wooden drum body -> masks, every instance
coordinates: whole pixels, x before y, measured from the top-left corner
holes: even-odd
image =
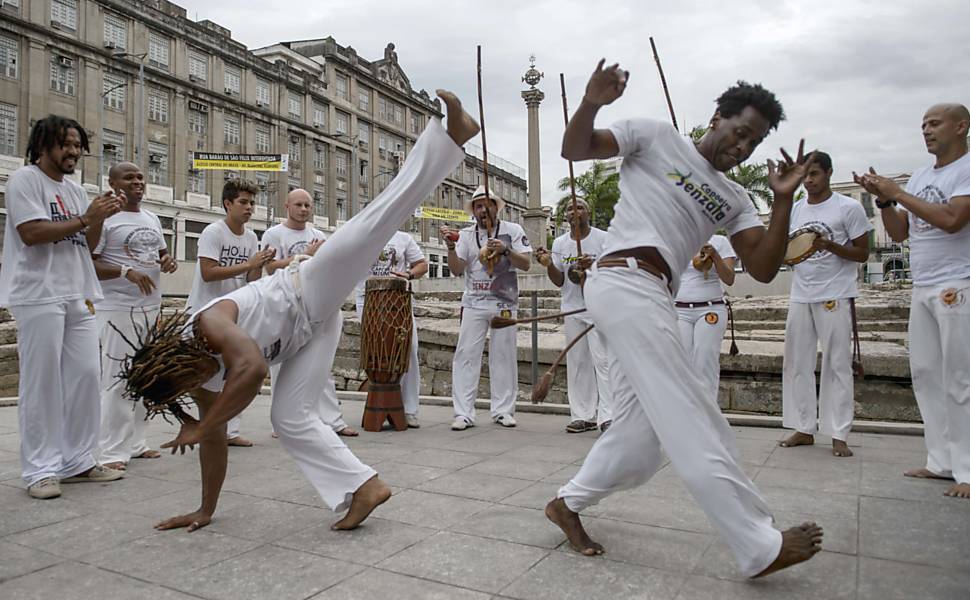
[[[407,281],[398,277],[372,277],[365,282],[365,300],[362,316],[360,366],[367,374],[369,385],[362,425],[366,431],[380,431],[386,419],[400,432],[407,429],[399,382],[409,367],[413,322],[410,293]]]

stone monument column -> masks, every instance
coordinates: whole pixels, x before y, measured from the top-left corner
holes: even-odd
[[[526,211],[524,213],[524,228],[533,248],[546,246],[547,216],[542,209],[539,144],[539,125],[538,114],[539,106],[544,97],[544,93],[535,87],[544,75],[535,68],[535,55],[530,57],[530,67],[522,78],[523,82],[529,84],[530,88],[521,92],[522,97],[526,104],[528,113],[528,195]],[[538,267],[534,260],[533,269]]]

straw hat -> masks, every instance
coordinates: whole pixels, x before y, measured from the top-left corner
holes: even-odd
[[[466,199],[463,207],[465,212],[472,215],[472,206],[475,201],[482,198],[485,198],[485,189],[483,185],[480,185],[476,190],[471,197]],[[505,201],[489,189],[488,197],[496,203],[497,209],[497,214],[501,215],[505,205]]]

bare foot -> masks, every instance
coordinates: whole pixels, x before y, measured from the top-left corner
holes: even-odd
[[[272,431],[271,436],[272,438],[277,439],[279,438],[279,433],[275,431]]]
[[[205,513],[200,510],[193,513],[177,516],[158,523],[153,527],[157,530],[164,530],[180,528],[186,528],[191,532],[206,526],[211,522],[211,515]]]
[[[949,488],[944,494],[943,496],[963,498],[970,498],[970,483],[957,483]]]
[[[600,555],[604,553],[604,548],[589,537],[582,524],[579,515],[568,508],[562,498],[556,498],[548,503],[545,508],[545,514],[549,520],[559,527],[567,537],[572,549],[586,556]]]
[[[359,432],[348,426],[336,432],[338,436],[351,437],[355,437],[359,436]]]
[[[481,130],[477,123],[468,113],[463,110],[460,100],[452,92],[441,89],[437,89],[435,94],[443,101],[447,108],[446,129],[449,135],[457,145],[461,146],[466,142],[474,137]]]
[[[796,432],[783,441],[779,442],[779,446],[784,447],[793,447],[803,445],[814,445],[814,438],[812,435],[799,432]]]
[[[149,449],[133,457],[133,458],[144,459],[153,459],[162,457],[159,451]]]
[[[227,440],[227,446],[246,447],[251,447],[254,445],[253,442],[241,436],[236,436]]]
[[[799,526],[790,528],[782,533],[783,539],[781,549],[775,560],[764,570],[752,578],[758,578],[808,560],[821,550],[821,545],[823,534],[822,528],[818,526],[813,522],[806,522]]]
[[[376,474],[355,491],[349,510],[345,516],[330,527],[334,530],[351,530],[356,528],[361,522],[365,520],[376,507],[385,502],[391,497],[391,490]]]
[[[849,457],[853,456],[853,452],[849,448],[846,442],[841,440],[833,439],[832,442],[832,452],[834,456],[839,457]]]
[[[948,480],[953,480],[953,476],[946,476],[937,474],[925,468],[918,468],[905,471],[903,476],[909,477]]]
[[[126,463],[122,461],[114,461],[116,462],[106,463],[102,465],[103,467],[115,470],[119,470],[123,471],[126,470]]]

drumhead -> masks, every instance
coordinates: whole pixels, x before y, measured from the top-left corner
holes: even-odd
[[[790,235],[784,259],[785,263],[797,262],[811,254],[813,242],[820,234],[814,229],[806,227],[793,231]]]
[[[366,280],[365,287],[365,292],[380,290],[388,290],[407,291],[407,280],[400,277],[392,276],[388,277],[372,277]]]

